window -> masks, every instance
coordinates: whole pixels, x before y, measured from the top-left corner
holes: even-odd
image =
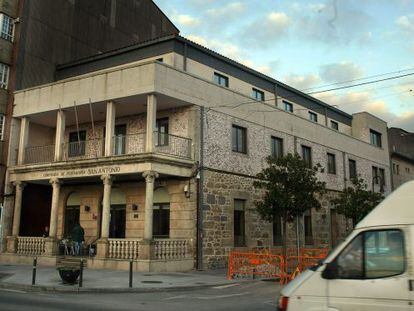
[[[330,121],[331,127],[331,128],[335,130],[339,130],[339,126],[338,122],[332,120]]]
[[[393,173],[397,175],[399,175],[400,171],[399,170],[399,165],[394,163],[393,164]]]
[[[408,167],[405,168],[406,173],[410,173],[410,168]],[[3,126],[4,126],[4,125],[3,124]]]
[[[302,158],[306,163],[309,168],[313,167],[312,166],[312,157],[311,153],[312,151],[310,147],[304,146],[302,144]]]
[[[318,122],[317,114],[313,112],[309,111],[309,119],[314,122]]]
[[[7,89],[8,85],[9,73],[9,66],[5,64],[1,63],[0,64],[0,87],[4,89]]]
[[[116,155],[120,155],[125,154],[126,148],[126,124],[115,125],[114,147],[114,152],[112,152]]]
[[[163,62],[163,58],[157,58],[156,61],[161,62]]]
[[[5,122],[5,115],[1,115],[0,113],[0,140],[3,141],[4,139]]]
[[[74,157],[81,156],[85,155],[86,137],[86,130],[82,130],[78,132],[70,132],[69,134],[68,155],[70,157]]]
[[[370,138],[371,144],[376,146],[378,147],[382,147],[382,137],[381,133],[379,133],[371,129],[370,132]]]
[[[255,99],[260,101],[264,101],[265,99],[265,97],[264,92],[254,88],[252,88],[252,97]]]
[[[0,14],[1,32],[0,36],[4,39],[9,40],[7,41],[12,41],[13,39],[14,26],[14,22],[12,18],[4,14]]]
[[[156,238],[167,238],[169,237],[170,227],[170,204],[168,203],[157,203],[159,204],[154,204],[153,209],[153,236]]]
[[[351,159],[348,160],[349,168],[349,177],[352,181],[352,179],[356,179],[357,177],[357,172],[356,161]]]
[[[305,245],[312,245],[313,243],[312,226],[312,222],[311,213],[309,210],[305,212],[304,217],[304,225],[305,241]]]
[[[236,247],[240,247],[245,246],[245,200],[235,199],[234,202],[234,246]]]
[[[376,231],[367,231],[358,235],[341,253],[334,262],[337,267],[337,277],[343,279],[371,279],[395,276],[401,274],[405,271],[405,261],[404,238],[402,231],[398,230],[380,230]]]
[[[283,157],[283,139],[271,136],[271,155],[276,158]]]
[[[283,104],[284,102],[284,110],[288,112],[293,113],[293,105],[290,103],[284,101]]]
[[[232,128],[232,150],[235,152],[243,153],[247,153],[247,129],[239,126],[233,125]]]
[[[328,173],[331,174],[336,174],[336,159],[335,154],[328,153],[327,155],[328,159]]]
[[[273,222],[273,245],[275,246],[279,246],[283,244],[282,233],[282,217],[277,217]]]
[[[372,173],[373,183],[376,185],[380,185],[381,187],[385,186],[385,170],[381,168],[375,167],[377,166],[372,166]]]
[[[156,122],[156,130],[155,145],[158,146],[167,146],[169,142],[169,119],[167,118],[163,118],[161,119],[157,119]]]
[[[226,87],[229,87],[229,78],[225,76],[215,72],[214,75],[214,82],[219,85]]]

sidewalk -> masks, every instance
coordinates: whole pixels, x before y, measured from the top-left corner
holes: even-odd
[[[31,287],[32,273],[32,265],[16,265],[0,264],[0,288],[46,291],[78,292],[141,292],[197,289],[205,287],[223,286],[242,282],[251,281],[251,279],[243,279],[227,280],[225,270],[193,271],[185,273],[162,273],[134,272],[133,277],[133,288],[128,288],[129,284],[129,271],[107,270],[99,270],[85,269],[83,275],[83,287],[79,288],[78,284],[74,285],[63,284],[56,268],[38,266],[36,276],[36,285]]]

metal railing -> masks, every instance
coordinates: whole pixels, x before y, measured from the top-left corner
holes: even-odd
[[[139,244],[140,240],[120,239],[108,239],[108,258],[117,259],[138,259],[139,251]]]
[[[89,140],[72,142],[68,142],[63,144],[63,160],[78,159],[91,159],[100,157],[104,156],[104,152],[105,140],[103,139],[95,139],[93,140]]]
[[[153,259],[158,260],[172,260],[185,259],[189,257],[189,244],[188,240],[161,239],[157,239],[154,244],[154,248]]]
[[[30,255],[41,255],[45,253],[45,238],[41,237],[19,237],[21,236],[17,237],[17,254]]]
[[[53,162],[54,158],[55,149],[55,145],[47,145],[43,146],[37,146],[29,147],[25,148],[25,155],[24,162],[25,164],[44,163]]]
[[[183,158],[191,159],[191,150],[192,140],[188,138],[178,136],[170,134],[163,133],[155,131],[154,134],[154,138],[155,150],[156,152],[165,154],[172,155]]]
[[[114,145],[113,150],[113,155],[133,154],[137,154],[144,153],[145,151],[146,133],[138,133],[136,134],[120,135],[114,136],[113,145]]]

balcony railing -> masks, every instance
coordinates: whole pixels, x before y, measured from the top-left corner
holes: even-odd
[[[170,155],[185,159],[192,159],[192,141],[191,139],[170,134],[158,132],[154,132],[154,153]],[[88,140],[72,142],[67,142],[63,144],[63,153],[62,160],[64,161],[101,158],[105,156],[105,139],[95,139],[93,140]],[[142,154],[146,152],[146,133],[136,133],[138,134],[119,135],[113,136],[113,143],[112,156]],[[54,162],[55,145],[29,147],[25,149],[25,164],[46,163]]]
[[[140,240],[122,239],[108,239],[108,258],[117,259],[138,259],[139,249],[139,244]]]
[[[67,161],[73,159],[91,159],[101,157],[104,155],[104,143],[105,143],[104,139],[96,139],[92,140],[88,140],[64,143],[63,146],[63,160]]]
[[[192,143],[191,139],[164,133],[158,132],[154,132],[155,152],[172,155],[183,158],[191,159],[191,147]]]
[[[17,237],[17,252],[18,254],[27,255],[41,255],[45,253],[45,238],[41,237],[19,237],[21,236]]]
[[[55,145],[48,145],[44,146],[40,146],[28,147],[25,150],[25,158],[24,163],[26,164],[39,163],[46,163],[53,162],[54,159]]]
[[[189,249],[188,240],[184,240],[162,239],[155,240],[153,259],[158,260],[175,260],[188,258],[190,256]]]

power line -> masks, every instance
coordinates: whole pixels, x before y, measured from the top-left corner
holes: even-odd
[[[382,79],[365,82],[351,85],[328,89],[326,90],[318,91],[307,93],[309,95],[324,93],[326,92],[338,90],[351,88],[360,86],[365,85],[382,82],[405,77],[414,75],[414,73],[410,73],[408,74],[400,75],[386,78]]]
[[[334,85],[343,84],[352,82],[361,81],[373,78],[375,78],[388,75],[400,73],[408,71],[414,70],[414,66],[413,68],[410,68],[402,70],[390,72],[379,74],[374,75],[361,78],[344,81],[329,84],[321,85],[317,86],[308,88],[301,90],[303,92],[308,91],[313,89],[317,89]]]

